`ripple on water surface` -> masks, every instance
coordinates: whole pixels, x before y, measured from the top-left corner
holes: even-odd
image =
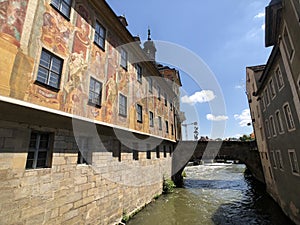
[[[185,188],[176,189],[173,194],[160,197],[155,203],[149,205],[141,212],[136,215],[128,224],[133,225],[190,225],[194,224],[213,225],[238,225],[242,224],[249,225],[287,225],[292,224],[285,216],[280,209],[270,197],[265,192],[263,186],[252,179],[244,176],[245,166],[232,164],[210,164],[191,167],[185,169],[187,176],[184,182]]]

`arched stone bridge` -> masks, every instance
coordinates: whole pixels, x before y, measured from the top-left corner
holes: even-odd
[[[188,162],[193,162],[201,160],[205,162],[209,161],[210,162],[215,159],[239,160],[240,162],[245,164],[249,170],[258,181],[264,182],[264,177],[261,163],[259,153],[257,148],[256,141],[249,141],[245,142],[235,141],[194,141],[183,141],[179,142],[173,155],[172,171],[173,177],[172,177],[175,183],[180,186],[182,183],[182,178],[181,174]]]

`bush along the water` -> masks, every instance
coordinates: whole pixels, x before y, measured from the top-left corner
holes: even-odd
[[[164,179],[163,184],[163,193],[165,194],[172,193],[174,189],[176,186],[172,180],[170,179]]]

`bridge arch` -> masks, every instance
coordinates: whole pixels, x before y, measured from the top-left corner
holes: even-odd
[[[216,158],[224,158],[234,160],[238,160],[242,163],[244,163],[249,170],[256,179],[264,183],[264,176],[260,158],[258,149],[257,148],[256,141],[248,141],[244,142],[238,141],[222,141],[224,142],[216,141],[183,141],[179,142],[173,155],[172,169],[173,179],[177,186],[181,186],[183,182],[182,173],[184,169],[189,162],[199,161],[201,160],[206,161],[210,161]]]

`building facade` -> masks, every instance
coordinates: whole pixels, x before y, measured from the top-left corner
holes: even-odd
[[[104,0],[97,1],[65,0],[15,0],[11,1],[5,0],[0,3],[1,10],[0,15],[0,135],[0,224],[72,224],[76,223],[93,224],[113,224],[126,214],[147,203],[162,190],[162,180],[171,176],[172,153],[177,141],[181,139],[181,127],[179,98],[180,78],[177,70],[170,69],[172,75],[164,76],[164,69],[158,67],[155,62],[155,46],[150,36],[142,48],[138,37],[132,36],[127,29],[127,20],[123,17],[118,17]]]
[[[259,151],[268,153],[260,155],[263,162],[268,191],[279,204],[283,210],[296,224],[300,224],[300,172],[299,167],[300,153],[299,149],[300,125],[299,79],[300,77],[300,45],[299,41],[300,35],[300,26],[299,13],[300,5],[299,1],[277,0],[272,0],[266,10],[266,47],[273,46],[271,54],[265,67],[258,75],[252,75],[254,84],[253,88],[249,88],[249,95],[251,114],[258,143]],[[267,168],[271,168],[269,172]]]

